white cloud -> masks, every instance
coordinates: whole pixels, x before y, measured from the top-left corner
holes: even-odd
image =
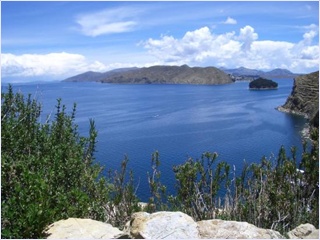
[[[117,68],[138,67],[150,67],[150,66],[163,64],[162,62],[156,61],[142,62],[136,60],[140,59],[130,58],[133,62],[114,62],[107,64],[102,63],[98,61],[88,61],[83,55],[60,52],[62,53],[36,54],[32,54],[16,55],[8,53],[1,53],[1,77],[7,81],[10,82],[16,81],[17,82],[43,80],[41,81],[62,80],[69,77],[89,71],[104,72]],[[125,56],[127,61],[128,56]]]
[[[229,17],[226,19],[227,20],[222,23],[226,24],[237,24],[237,21],[234,19],[230,17]]]
[[[148,39],[144,44],[145,48],[148,49],[149,53],[155,56],[161,61],[165,63],[176,64],[206,65],[236,67],[244,66],[244,67],[261,69],[286,68],[294,72],[304,72],[313,71],[319,67],[319,45],[312,45],[312,40],[319,34],[311,24],[306,30],[300,42],[296,43],[281,41],[266,41],[258,40],[258,36],[253,27],[247,25],[239,30],[238,36],[235,32],[228,32],[223,34],[217,35],[210,31],[209,27],[203,27],[194,31],[187,32],[183,37],[179,39],[172,36],[161,36],[160,39]]]
[[[81,29],[80,29],[83,34],[89,36],[95,37],[100,35],[117,33],[126,32],[132,31],[136,26],[138,24],[136,20],[133,19],[142,11],[136,8],[124,7],[108,9],[93,13],[80,15],[76,18],[76,22],[80,25]]]
[[[91,70],[92,71],[101,71],[106,70],[106,66],[98,61],[90,62],[83,56],[78,54],[74,54],[63,52],[59,53],[51,53],[42,55],[38,54],[31,54],[17,55],[6,53],[1,54],[1,67],[2,77],[30,77],[47,76],[51,78],[62,78],[71,74],[69,73],[80,73]]]

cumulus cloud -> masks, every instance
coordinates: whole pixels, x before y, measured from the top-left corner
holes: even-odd
[[[79,73],[84,72],[89,70],[96,71],[102,71],[106,69],[105,65],[97,61],[90,62],[83,56],[79,54],[74,54],[63,52],[59,53],[51,53],[42,55],[38,54],[29,54],[17,55],[6,53],[1,54],[1,67],[2,77],[34,77],[41,76],[60,77],[67,76],[71,73]]]
[[[88,14],[79,15],[76,19],[76,23],[80,25],[80,31],[85,35],[95,37],[100,35],[117,33],[126,32],[132,31],[138,23],[133,19],[141,12],[139,9],[128,7],[121,7],[119,8],[108,9]]]
[[[222,23],[226,24],[237,24],[237,21],[234,19],[230,17],[229,17],[226,19],[227,20]]]
[[[207,27],[203,27],[193,31],[186,32],[182,38],[175,38],[172,36],[163,35],[158,39],[149,39],[143,43],[145,48],[148,49],[149,53],[155,56],[161,61],[165,63],[173,64],[210,65],[216,66],[237,67],[244,66],[244,67],[261,69],[286,68],[295,72],[303,72],[307,69],[314,69],[318,68],[319,56],[319,45],[312,45],[312,41],[318,34],[313,25],[305,29],[300,42],[296,43],[281,41],[274,41],[258,40],[258,36],[253,27],[248,25],[239,29],[238,35],[235,31],[217,35]]]

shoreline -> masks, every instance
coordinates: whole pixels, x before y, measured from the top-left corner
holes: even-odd
[[[279,106],[275,108],[277,110],[284,113],[291,114],[304,117],[305,119],[309,119],[309,116],[307,114],[299,112],[285,108],[281,106]],[[310,139],[310,125],[307,121],[300,132],[302,138],[306,139]]]
[[[274,90],[278,90],[278,87],[274,88],[250,88],[249,86],[249,90],[255,91],[259,91]]]
[[[275,108],[277,110],[281,112],[292,114],[304,117],[304,118],[309,119],[309,116],[305,113],[303,113],[301,112],[288,109],[281,106],[279,106]]]

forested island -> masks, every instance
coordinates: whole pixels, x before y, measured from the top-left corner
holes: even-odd
[[[271,80],[263,78],[259,78],[250,82],[249,85],[249,89],[252,90],[269,90],[277,89],[279,84]]]

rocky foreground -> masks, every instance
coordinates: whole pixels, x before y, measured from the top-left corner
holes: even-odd
[[[286,238],[278,232],[268,229],[262,229],[246,222],[226,221],[217,219],[200,221],[196,222],[189,216],[181,212],[158,212],[151,214],[144,212],[133,213],[130,221],[126,224],[125,229],[121,231],[109,224],[89,219],[70,218],[66,220],[61,220],[50,225],[46,231],[49,239],[64,239],[69,238],[80,239],[126,239],[130,238],[155,239],[169,238],[174,239],[186,239],[190,238],[195,239],[281,239]],[[312,239],[319,239],[319,230],[310,224],[303,224],[287,233],[289,239],[301,239],[305,238]]]

